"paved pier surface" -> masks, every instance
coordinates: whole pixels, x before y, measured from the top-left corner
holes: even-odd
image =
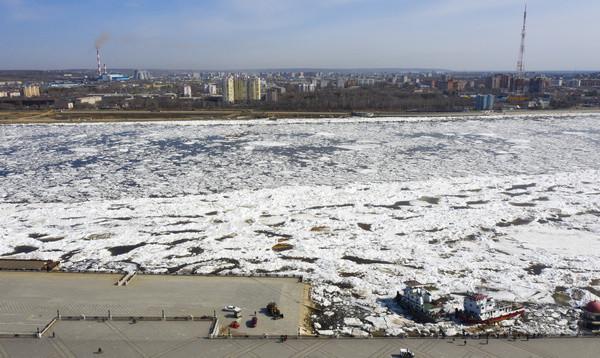
[[[126,322],[59,321],[52,329],[52,333],[42,338],[20,338],[0,339],[0,357],[98,357],[98,348],[102,349],[102,357],[294,357],[390,357],[400,352],[400,348],[410,348],[417,357],[507,357],[516,358],[559,357],[596,358],[600,349],[600,338],[553,338],[511,341],[504,339],[490,339],[487,345],[484,340],[467,340],[466,347],[463,340],[441,339],[304,339],[289,338],[285,343],[277,339],[206,339],[203,332],[208,328],[209,322],[139,322],[134,324]]]
[[[490,339],[487,343],[483,340],[468,339],[466,346],[463,339],[378,339],[298,339],[297,334],[304,286],[297,279],[147,275],[138,275],[126,286],[114,285],[123,275],[103,274],[17,272],[0,272],[0,333],[32,333],[48,324],[56,315],[57,308],[63,316],[89,316],[84,320],[56,321],[41,338],[0,338],[0,357],[98,357],[100,347],[102,356],[115,357],[391,357],[403,348],[409,348],[419,357],[600,357],[600,338],[553,338],[524,340]],[[220,310],[226,305],[235,305],[244,309],[238,334],[267,335],[271,338],[253,339],[206,339],[212,321],[129,321],[90,319],[90,316],[107,316],[109,309],[113,316],[161,316],[163,309],[166,316],[212,316],[215,310],[222,325],[226,325],[233,320],[228,313]],[[266,315],[265,306],[268,301],[277,301],[285,316],[282,320],[273,321]],[[248,323],[255,310],[258,315],[258,327],[250,328]],[[276,338],[283,334],[289,335],[289,339],[283,342]]]
[[[239,332],[256,335],[267,334],[280,334],[297,335],[299,324],[304,285],[295,278],[206,277],[202,276],[154,275],[136,275],[127,286],[114,285],[123,275],[109,274],[45,272],[10,272],[2,271],[0,275],[0,333],[33,333],[47,325],[60,311],[61,316],[108,316],[109,309],[112,316],[146,316],[161,317],[163,310],[166,316],[212,316],[216,313],[221,325],[227,325],[234,320],[230,312],[221,311],[227,305],[234,305],[242,308]],[[286,318],[273,321],[266,313],[266,304],[275,300]],[[248,322],[256,310],[259,322],[256,328],[250,328]],[[207,336],[208,329],[201,334]]]

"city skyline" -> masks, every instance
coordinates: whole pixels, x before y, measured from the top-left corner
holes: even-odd
[[[520,0],[497,1],[447,0],[420,2],[381,0],[355,0],[287,1],[265,0],[249,2],[239,0],[162,2],[149,0],[80,2],[69,0],[54,1],[51,5],[39,0],[0,0],[0,25],[4,34],[0,40],[0,70],[93,69],[96,65],[94,41],[106,33],[110,34],[101,47],[102,62],[110,68],[131,68],[229,70],[277,68],[441,68],[456,71],[516,71],[524,2]],[[600,27],[593,17],[600,11],[600,5],[581,0],[568,3],[553,1],[529,0],[524,62],[524,71],[578,71],[599,69],[600,56],[592,45],[594,35]]]

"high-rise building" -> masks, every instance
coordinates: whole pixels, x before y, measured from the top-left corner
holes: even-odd
[[[232,103],[235,101],[234,94],[234,79],[231,77],[227,77],[223,79],[222,86],[222,101],[225,102]]]
[[[248,100],[261,100],[261,86],[260,79],[256,77],[248,79],[247,86],[248,96]]]
[[[238,77],[233,80],[234,82],[234,99],[239,101],[256,100],[261,100],[261,83],[260,78],[256,77]]]
[[[39,87],[37,86],[25,86],[23,89],[23,95],[28,98],[31,97],[39,97],[40,95]]]
[[[234,97],[236,101],[239,100],[243,101],[248,100],[248,79],[246,78],[235,78],[234,81]]]
[[[513,83],[513,76],[509,74],[497,74],[489,78],[488,76],[486,79],[486,88],[493,89],[510,89]]]
[[[212,84],[206,84],[204,87],[206,93],[210,95],[214,95],[217,93],[217,89],[216,85]]]
[[[493,108],[494,100],[494,96],[490,94],[488,95],[477,95],[476,102],[476,109],[479,110],[492,110]]]
[[[191,86],[189,85],[184,85],[183,88],[183,96],[186,97],[192,97],[192,93]]]
[[[545,88],[550,86],[552,84],[551,83],[548,79],[543,76],[539,76],[534,78],[529,81],[529,91],[535,93],[543,93]]]
[[[310,84],[306,83],[302,83],[298,85],[298,88],[299,92],[314,92],[315,87],[311,82]]]

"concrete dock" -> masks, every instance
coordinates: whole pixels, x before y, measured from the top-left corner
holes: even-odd
[[[108,357],[391,357],[408,347],[419,357],[597,357],[600,350],[600,337],[584,338],[500,339],[467,339],[466,344],[463,339],[377,338],[352,339],[348,338],[299,338],[298,334],[303,302],[304,284],[295,278],[179,276],[175,275],[137,275],[124,284],[125,275],[111,274],[44,272],[0,272],[0,357],[96,357],[100,354]],[[227,304],[242,307],[242,318],[238,320],[241,328],[230,331],[225,327],[234,320],[230,313],[222,310]],[[266,303],[275,300],[286,317],[280,320],[272,320],[266,313]],[[207,338],[214,323],[214,313],[221,325],[220,338]],[[207,320],[184,319],[178,320],[159,319],[165,317],[178,318],[207,316]],[[252,329],[248,323],[256,310],[258,326]],[[52,323],[40,338],[34,338],[39,330]],[[251,334],[255,338],[235,338]],[[63,319],[55,320],[58,310]],[[279,338],[283,335],[289,336],[285,342]]]
[[[199,317],[216,315],[222,327],[228,325],[234,320],[232,313],[223,311],[224,306],[233,305],[242,308],[242,317],[236,320],[240,323],[240,328],[231,333],[258,335],[298,334],[304,285],[296,278],[235,277],[160,275],[136,275],[125,285],[116,285],[124,275],[120,274],[73,273],[53,272],[20,272],[0,271],[0,334],[30,334],[42,329],[58,315],[85,318],[113,316],[118,317],[160,317],[164,315],[168,317]],[[285,318],[273,321],[266,311],[266,304],[271,301],[277,302]],[[255,329],[248,325],[255,311],[259,322]],[[201,335],[208,336],[208,329]]]

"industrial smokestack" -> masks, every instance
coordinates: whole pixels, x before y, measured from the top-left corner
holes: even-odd
[[[101,77],[102,73],[101,72],[101,64],[100,60],[99,49],[97,49],[97,54],[98,70],[98,77]]]
[[[107,74],[107,68],[105,63],[104,66],[104,74]]]
[[[95,40],[95,48],[97,51],[98,71],[98,77],[101,77],[102,74],[101,69],[101,65],[99,53],[99,50],[102,44],[103,43],[109,39],[111,33],[105,32]]]

